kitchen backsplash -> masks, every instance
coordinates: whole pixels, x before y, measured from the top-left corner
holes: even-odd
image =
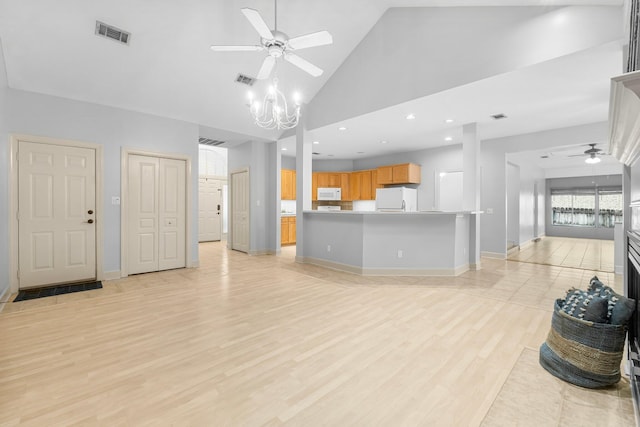
[[[281,213],[296,213],[296,201],[294,200],[281,200]]]

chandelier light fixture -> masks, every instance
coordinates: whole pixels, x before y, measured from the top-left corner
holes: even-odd
[[[278,87],[278,80],[276,76],[269,87],[267,92],[264,97],[262,103],[258,100],[254,99],[254,94],[249,91],[249,110],[257,126],[267,129],[290,129],[295,127],[298,123],[300,115],[300,95],[296,91],[293,95],[293,105],[289,106],[285,97]]]

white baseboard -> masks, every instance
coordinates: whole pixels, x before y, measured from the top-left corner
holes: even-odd
[[[120,269],[116,271],[113,271],[105,272],[104,271],[102,280],[104,281],[115,280],[119,279],[122,277]]]
[[[481,251],[481,257],[484,257],[498,259],[506,259],[506,254],[500,253],[491,252],[485,251]]]
[[[188,268],[198,268],[200,267],[200,263],[199,259],[197,260],[192,260]]]
[[[473,271],[477,271],[482,269],[481,262],[480,260],[478,263],[473,263],[469,264],[469,270]]]
[[[310,257],[296,257],[296,262],[311,264],[340,271],[367,276],[448,276],[450,277],[457,276],[469,270],[469,263],[453,269],[418,269],[396,268],[367,268],[349,265]]]
[[[10,287],[7,287],[0,296],[0,313],[3,311],[5,304],[9,302],[9,299],[11,294]]]
[[[253,250],[248,252],[248,255],[254,256],[265,255],[272,255],[276,254],[276,250],[266,249],[264,250]]]
[[[517,245],[507,251],[507,257],[511,255],[520,251],[520,246]]]
[[[519,247],[521,251],[526,249],[533,245],[534,241],[535,240],[531,239],[526,241],[525,242],[520,244]]]

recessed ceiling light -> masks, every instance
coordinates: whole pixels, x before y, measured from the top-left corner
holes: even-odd
[[[494,114],[489,117],[493,118],[495,120],[499,120],[508,118],[507,117],[506,114],[502,113],[497,113],[499,114]]]
[[[386,144],[389,142],[385,140],[383,140],[379,142],[382,144]]]
[[[406,118],[408,120],[412,120],[416,118],[415,114],[411,113],[407,115]]]
[[[455,121],[452,119],[445,119],[445,121],[443,122],[448,123],[452,123]]]
[[[445,141],[452,141],[453,139],[452,137],[448,136],[446,138],[445,136]]]
[[[342,126],[338,128],[338,130],[343,131],[347,129],[346,127]]]
[[[321,142],[318,141],[313,141],[313,144],[317,145]]]
[[[283,151],[287,151],[287,148],[283,147],[280,149]]]

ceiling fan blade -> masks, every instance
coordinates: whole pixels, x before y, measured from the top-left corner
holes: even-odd
[[[568,155],[567,157],[586,157],[584,156],[588,157],[588,155],[582,154],[576,154],[572,155]]]
[[[249,45],[243,45],[245,46],[239,45],[240,46],[232,45],[213,45],[209,48],[214,51],[260,51],[264,49],[264,46],[260,46],[256,45],[253,46]]]
[[[241,10],[242,12],[263,39],[269,39],[267,40],[275,39],[271,31],[261,16],[258,11],[250,8],[242,8]]]
[[[315,77],[320,76],[323,72],[323,70],[314,65],[300,57],[294,54],[290,53],[285,53],[284,58],[285,60],[298,67]]]
[[[271,56],[267,56],[263,62],[263,63],[256,77],[256,79],[260,80],[267,79],[270,75],[276,62],[276,58],[275,58]]]
[[[331,34],[327,31],[320,31],[317,32],[301,36],[290,39],[288,43],[292,49],[301,49],[325,45],[332,44],[333,40]]]

